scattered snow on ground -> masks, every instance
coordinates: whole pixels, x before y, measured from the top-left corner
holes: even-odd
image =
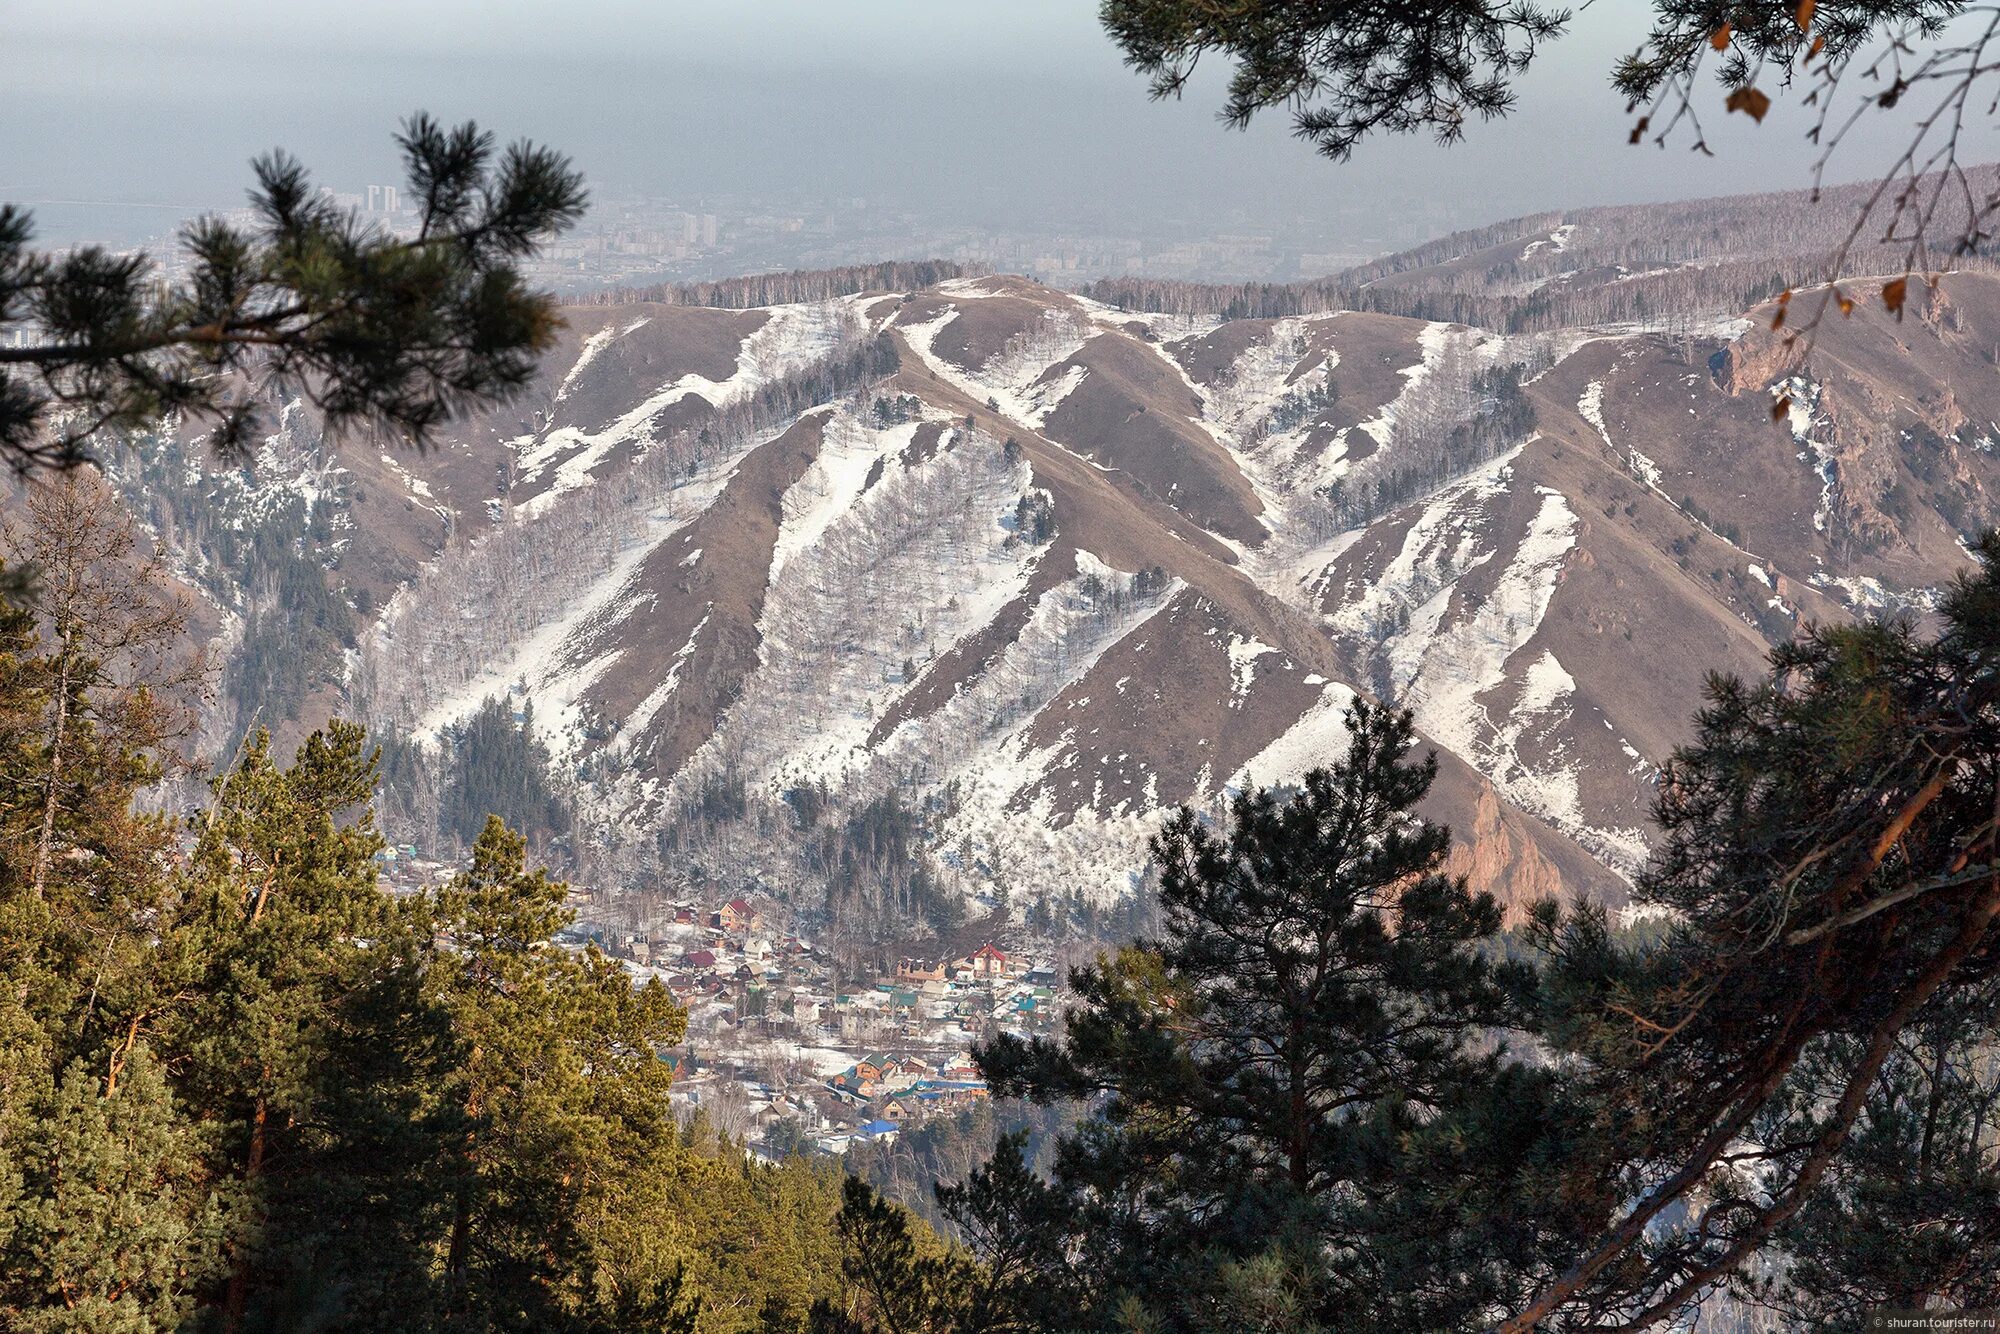
[[[1663,495],[1661,471],[1653,460],[1635,446],[1621,451],[1611,438],[1602,410],[1604,386],[1602,380],[1591,380],[1578,400],[1578,411],[1595,429],[1614,454],[1624,453],[1636,475],[1652,489]]]
[[[899,325],[905,339],[928,369],[980,403],[994,403],[1006,416],[1037,430],[1086,376],[1086,367],[1067,364],[1098,331],[1083,316],[1062,306],[1045,311],[1029,327],[1009,339],[1003,350],[975,371],[967,371],[933,352],[937,336],[960,316],[955,307],[923,323]]]
[[[1265,655],[1278,652],[1273,646],[1239,635],[1232,635],[1227,650],[1232,676],[1232,698],[1241,699],[1247,695],[1254,681],[1256,660]]]
[[[609,325],[586,338],[580,348],[577,359],[563,379],[555,395],[555,401],[560,402],[564,400],[584,371],[603,349],[616,339],[635,331],[649,322],[649,317],[643,317],[620,328]]]
[[[1794,439],[1800,446],[1798,458],[1813,468],[1821,483],[1821,494],[1814,518],[1814,529],[1823,533],[1829,530],[1837,506],[1840,481],[1838,464],[1833,454],[1826,421],[1819,409],[1821,385],[1802,376],[1792,376],[1773,385],[1770,391],[1775,399],[1786,402],[1786,420]]]

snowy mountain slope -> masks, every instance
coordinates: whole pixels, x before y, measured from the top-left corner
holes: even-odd
[[[590,838],[642,867],[657,832],[720,790],[747,803],[738,859],[768,878],[782,860],[759,829],[782,828],[805,791],[854,805],[892,796],[924,811],[928,856],[959,889],[1114,898],[1132,884],[1162,806],[1212,806],[1249,783],[1287,782],[1341,748],[1340,711],[1357,690],[1409,704],[1442,760],[1431,809],[1461,833],[1460,866],[1511,899],[1583,891],[1614,899],[1645,853],[1652,786],[1715,669],[1748,672],[1803,620],[1923,605],[1965,559],[1958,538],[1997,516],[2000,282],[1965,275],[1924,296],[1901,326],[1870,311],[1828,329],[1806,364],[1767,335],[1582,331],[1540,342],[1369,312],[1218,322],[1120,310],[1007,277],[747,312],[637,305],[580,309],[533,395],[420,456],[338,447],[355,487],[352,522],[369,535],[331,577],[375,598],[343,688],[371,723],[435,743],[490,695],[514,695],[576,786]]]

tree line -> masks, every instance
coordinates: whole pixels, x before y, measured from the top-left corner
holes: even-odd
[[[1535,333],[1589,326],[1734,316],[1785,291],[1841,278],[1902,273],[1908,253],[1903,239],[1846,243],[1847,210],[1859,208],[1868,186],[1828,188],[1816,203],[1801,191],[1640,206],[1604,207],[1540,214],[1456,233],[1326,277],[1290,283],[1209,284],[1134,276],[1111,277],[1085,286],[1083,294],[1124,309],[1223,319],[1278,318],[1351,310],[1454,323],[1509,333]],[[1941,235],[1973,225],[1962,206],[1948,200],[1931,223]],[[1978,252],[1952,257],[1952,268],[1990,272],[1992,259]],[[1563,247],[1549,240],[1558,227],[1570,229]]]
[[[611,289],[573,298],[568,304],[589,305],[665,304],[741,309],[822,301],[874,291],[901,293],[933,287],[940,283],[977,274],[959,263],[944,260],[896,261],[814,270],[798,270],[683,284],[668,283]]]

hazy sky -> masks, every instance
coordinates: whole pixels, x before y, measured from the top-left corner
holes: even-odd
[[[307,0],[0,0],[0,45],[8,74],[0,93],[0,199],[141,201],[206,206],[239,198],[249,156],[282,143],[338,188],[398,178],[389,136],[398,118],[417,108],[549,142],[571,153],[603,196],[827,193],[926,203],[969,222],[1005,225],[1029,216],[1111,225],[1134,210],[1224,220],[1237,207],[1251,223],[1373,199],[1436,199],[1465,221],[1554,207],[1803,185],[1810,160],[1799,117],[1776,114],[1760,128],[1720,112],[1721,92],[1707,90],[1713,159],[1626,146],[1630,119],[1605,83],[1612,58],[1636,44],[1647,12],[1641,0],[1597,0],[1521,86],[1521,110],[1448,150],[1411,138],[1377,141],[1344,167],[1320,161],[1277,114],[1242,134],[1217,125],[1214,80],[1177,103],[1155,104],[1098,27],[1091,0]],[[1881,138],[1845,159],[1844,178],[1877,166]]]

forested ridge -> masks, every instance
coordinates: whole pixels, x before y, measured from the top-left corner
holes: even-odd
[[[949,260],[894,261],[821,270],[797,270],[691,283],[669,283],[611,289],[574,298],[575,305],[667,304],[740,309],[826,300],[873,291],[897,293],[923,289],[955,278],[975,276],[975,271]]]
[[[1846,245],[1851,219],[1872,190],[1872,183],[1828,188],[1816,200],[1800,191],[1538,214],[1449,235],[1328,276],[1287,283],[1207,284],[1133,276],[1107,277],[1084,287],[1084,294],[1122,308],[1228,319],[1269,318],[1352,310],[1455,323],[1513,333],[1537,333],[1592,326],[1730,318],[1787,290],[1814,287],[1833,277],[1883,276],[1904,271],[1908,243],[1866,233]],[[1950,199],[1931,222],[1941,234],[1976,225],[1958,200]],[[1993,263],[1983,249],[1951,258],[1953,270],[1987,271]]]

